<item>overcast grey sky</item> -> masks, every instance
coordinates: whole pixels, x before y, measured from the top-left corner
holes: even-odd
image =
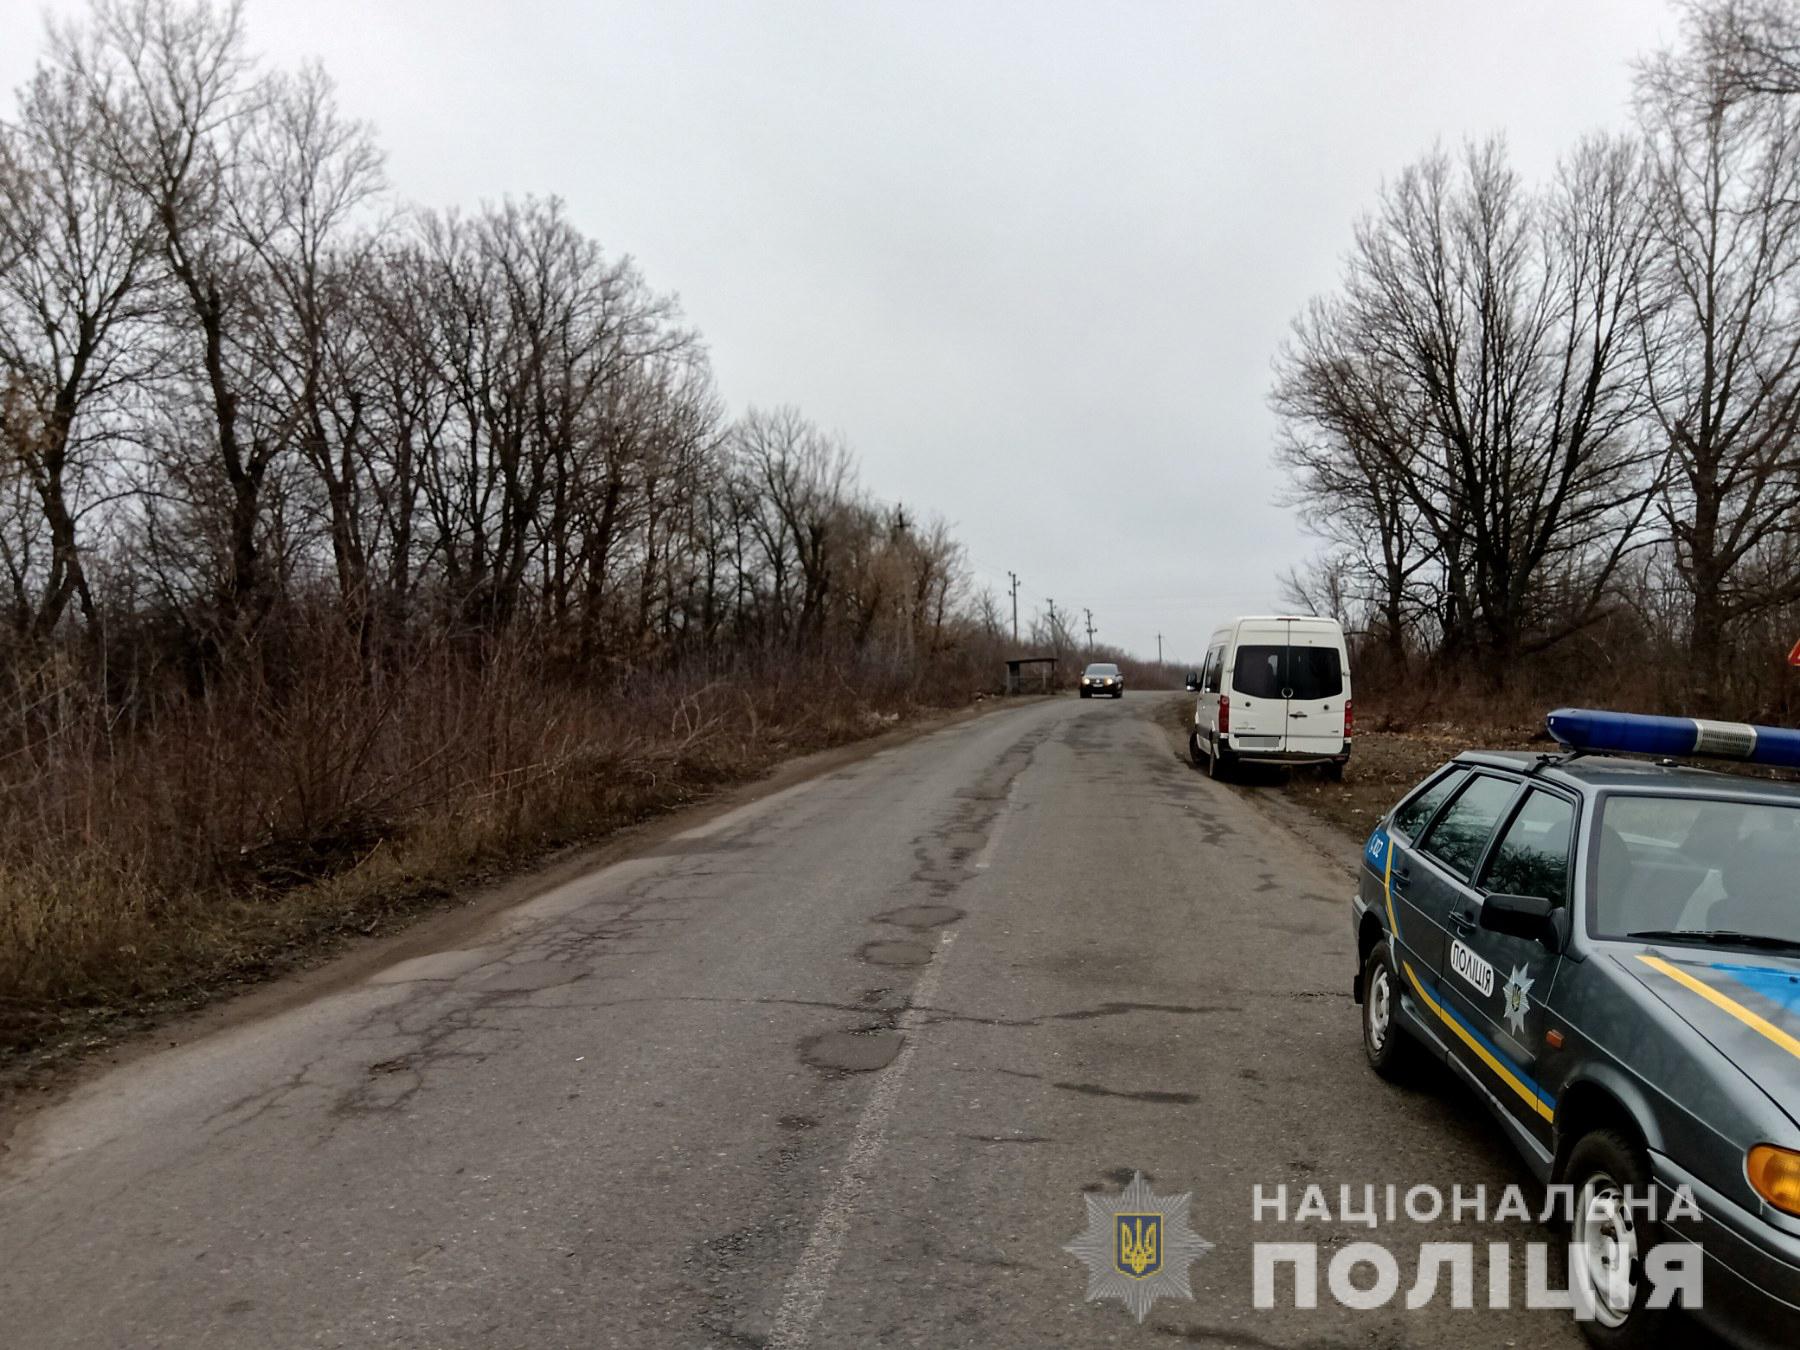
[[[981,583],[1003,593],[1007,568],[1022,576],[1021,612],[1091,606],[1100,638],[1152,655],[1159,630],[1172,659],[1195,655],[1217,619],[1277,604],[1276,576],[1314,547],[1279,497],[1266,399],[1273,351],[1306,299],[1331,287],[1355,217],[1372,203],[1381,181],[1434,142],[1504,130],[1525,173],[1540,177],[1581,132],[1624,122],[1632,57],[1672,37],[1676,22],[1665,0],[1193,0],[1188,3],[711,0],[248,0],[252,42],[278,64],[317,56],[338,80],[346,109],[376,124],[398,194],[434,206],[554,192],[608,249],[637,256],[653,285],[676,293],[705,338],[730,405],[792,403],[851,441],[869,489],[952,521]],[[40,50],[42,0],[0,0],[0,84],[15,89]]]

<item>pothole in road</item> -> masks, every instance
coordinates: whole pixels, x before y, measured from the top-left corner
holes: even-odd
[[[876,940],[865,944],[859,951],[860,957],[869,963],[892,967],[916,967],[928,964],[932,955],[931,947],[921,942],[902,940]]]
[[[811,1037],[801,1043],[801,1057],[810,1067],[839,1072],[869,1072],[887,1067],[898,1055],[906,1040],[903,1033],[877,1027],[854,1031],[833,1031]]]
[[[901,907],[874,916],[874,921],[917,930],[924,930],[953,923],[965,917],[966,911],[946,905],[920,904]]]

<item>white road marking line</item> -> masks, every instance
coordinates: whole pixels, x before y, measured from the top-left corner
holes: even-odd
[[[844,1247],[853,1210],[865,1190],[885,1141],[884,1131],[918,1042],[909,1033],[898,1057],[881,1075],[858,1121],[841,1170],[786,1287],[768,1345],[770,1350],[802,1350],[825,1298]],[[933,961],[915,985],[900,1029],[910,1033],[914,1024],[912,1009],[931,1006],[955,932],[944,932]]]

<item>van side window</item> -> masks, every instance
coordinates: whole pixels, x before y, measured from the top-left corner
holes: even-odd
[[[1202,674],[1201,685],[1201,692],[1219,692],[1223,652],[1223,647],[1214,647],[1208,653]]]
[[[1421,844],[1423,851],[1463,878],[1471,877],[1501,817],[1517,794],[1519,785],[1511,780],[1479,773],[1468,782],[1430,828]]]
[[[1491,892],[1539,897],[1561,905],[1567,902],[1569,855],[1574,812],[1572,804],[1561,796],[1535,789],[1525,799],[1498,842],[1485,869],[1482,884]]]
[[[1416,839],[1438,809],[1467,777],[1467,770],[1456,769],[1426,784],[1396,810],[1391,828],[1410,839]]]

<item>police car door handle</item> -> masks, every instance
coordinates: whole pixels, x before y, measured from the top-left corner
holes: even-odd
[[[1403,891],[1410,880],[1410,868],[1403,866],[1396,866],[1391,873],[1390,883],[1394,891],[1399,892]]]

